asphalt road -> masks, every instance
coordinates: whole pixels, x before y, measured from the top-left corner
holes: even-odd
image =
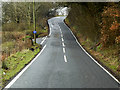
[[[13,81],[15,82],[8,86],[11,88],[118,88],[118,83],[107,73],[92,60],[82,49],[76,41],[76,40],[69,29],[64,23],[63,21],[65,17],[57,17],[53,18],[48,20],[48,21],[50,28],[50,32],[49,37],[46,37],[42,43],[41,42],[42,40],[40,39],[41,41],[37,40],[38,43],[41,43],[43,46],[44,47],[41,53],[36,57],[34,61],[22,74],[18,76],[16,80],[10,81],[13,82]]]

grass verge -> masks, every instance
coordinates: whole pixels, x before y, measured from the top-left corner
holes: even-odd
[[[33,49],[34,47],[34,51],[27,49],[20,51],[22,52],[18,52],[15,54],[13,54],[7,58],[6,59],[4,62],[8,69],[6,70],[7,69],[2,69],[2,88],[7,84],[9,80],[11,80],[18,72],[19,74],[19,70],[20,71],[34,58],[40,51],[40,47],[41,48],[38,44],[38,46],[32,46]]]

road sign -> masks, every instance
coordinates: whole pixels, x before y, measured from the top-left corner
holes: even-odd
[[[34,30],[33,33],[36,34],[38,32]]]

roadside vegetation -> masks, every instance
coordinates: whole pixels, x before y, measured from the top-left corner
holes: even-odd
[[[50,10],[56,6],[56,4],[50,3],[46,3],[36,2],[34,3],[35,7],[33,9],[33,2],[5,2],[3,3],[2,4],[2,32],[0,33],[2,36],[2,42],[0,45],[0,46],[2,49],[1,53],[2,51],[1,58],[2,56],[1,63],[1,68],[0,72],[1,72],[0,76],[1,76],[0,86],[1,86],[0,88],[3,88],[8,82],[10,80],[32,60],[40,51],[42,47],[41,45],[37,44],[34,43],[32,39],[34,39],[34,35],[33,33],[34,29],[34,25],[37,32],[36,34],[36,38],[38,38],[43,37],[48,35],[48,29],[47,20],[52,17],[54,16],[55,12]],[[35,17],[33,17],[33,13],[35,13]],[[34,23],[34,19],[35,21],[37,23]]]
[[[36,45],[31,47],[35,48],[34,49],[34,51],[27,49],[25,49],[21,51],[17,52],[14,54],[12,54],[8,57],[2,62],[2,69],[3,67],[2,72],[2,83],[3,87],[7,84],[7,80],[8,81],[14,77],[18,72],[19,74],[19,70],[20,72],[35,56],[40,52],[41,46],[40,45]]]
[[[83,47],[100,63],[106,68],[115,76],[120,80],[120,3],[67,3],[69,7],[71,7],[70,13],[69,14],[65,21],[71,29]]]

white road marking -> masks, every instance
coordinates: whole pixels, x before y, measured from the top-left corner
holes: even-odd
[[[63,52],[65,55],[65,48],[63,46]]]
[[[65,54],[64,57],[64,61],[67,62],[67,59]]]
[[[48,36],[46,36],[40,44],[43,44],[47,37]]]
[[[61,33],[62,35],[62,30]]]
[[[51,34],[51,27],[49,31],[49,37]]]
[[[62,31],[59,25],[58,23],[58,25],[59,29],[61,34],[62,34]]]
[[[60,32],[62,35],[62,31],[59,25]]]
[[[64,48],[65,46],[64,41],[62,44]]]
[[[25,67],[13,80],[4,88],[10,88],[21,75],[30,67],[30,65],[39,57],[37,56],[41,56],[40,55],[44,50],[46,47],[46,45],[45,45],[38,55]]]
[[[59,29],[61,33],[61,29],[59,25]]]
[[[117,79],[107,70],[100,64],[87,52],[81,45],[78,41],[74,34],[73,33],[67,25],[63,22],[65,26],[69,29],[76,40],[76,41],[78,44],[87,55],[100,67],[110,76],[119,84],[120,84],[119,80]]]
[[[63,37],[62,39],[61,37],[62,41],[63,43],[64,41]]]
[[[67,62],[67,59],[65,53],[65,46],[63,36],[62,31],[60,27],[59,25],[59,27],[61,34],[62,43],[64,56],[64,61]]]

